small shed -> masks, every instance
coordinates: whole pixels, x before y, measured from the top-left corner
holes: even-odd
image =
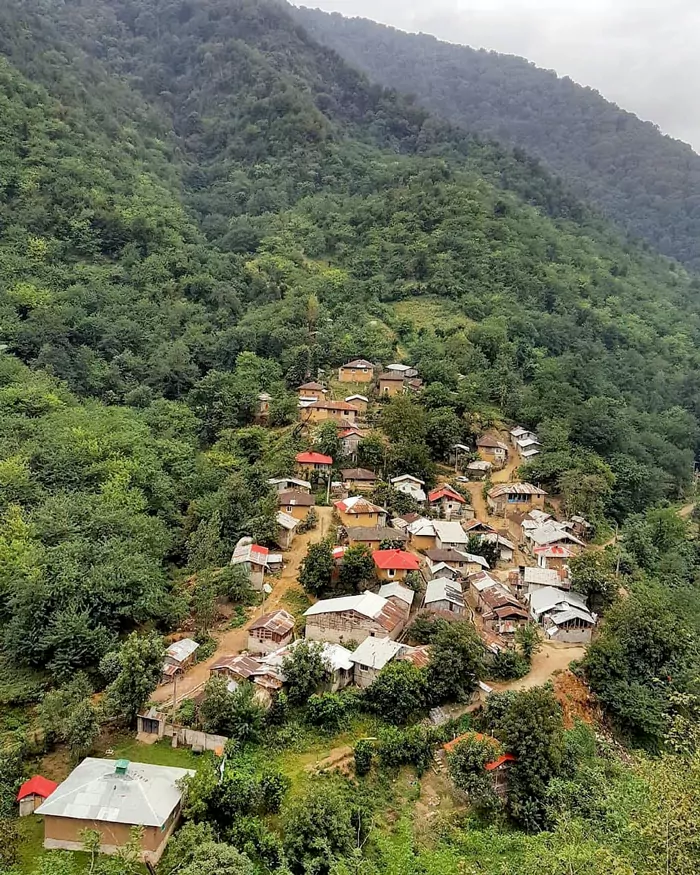
[[[437,578],[427,582],[424,601],[424,606],[433,610],[441,610],[461,615],[465,610],[465,602],[460,583],[447,578]]]
[[[300,520],[297,519],[284,511],[279,510],[276,516],[277,528],[276,543],[284,550],[289,549],[293,541],[296,528],[299,524]]]
[[[19,816],[24,817],[33,813],[57,788],[58,784],[37,774],[24,783],[20,788],[16,798],[19,804]]]
[[[168,646],[162,672],[162,683],[167,683],[177,674],[182,674],[194,663],[196,650],[200,647],[199,643],[190,638],[184,638],[179,641],[173,642]]]

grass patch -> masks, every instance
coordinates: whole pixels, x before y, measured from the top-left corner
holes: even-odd
[[[393,303],[393,308],[398,317],[410,320],[417,331],[422,328],[433,328],[438,325],[449,324],[451,329],[458,330],[474,325],[460,310],[458,306],[442,299],[427,297],[417,297]]]
[[[169,740],[160,741],[151,745],[138,742],[135,738],[121,736],[112,741],[109,758],[118,759],[126,759],[130,761],[149,764],[182,768],[196,769],[201,760],[201,755],[196,754],[187,748],[173,748]]]
[[[296,587],[287,590],[284,595],[281,601],[285,609],[290,612],[298,620],[310,606],[313,603],[303,589]]]

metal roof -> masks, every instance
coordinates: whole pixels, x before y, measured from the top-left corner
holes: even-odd
[[[590,625],[595,625],[595,617],[589,611],[570,606],[562,610],[553,610],[547,613],[549,618],[557,626],[562,625],[574,619],[578,619]]]
[[[351,659],[351,652],[341,645],[324,642],[311,642],[321,645],[321,651],[323,660],[331,671],[351,670],[353,666]],[[281,668],[285,660],[301,643],[303,639],[299,639],[261,658],[265,666],[284,680],[284,674]]]
[[[267,482],[271,485],[277,486],[283,483],[288,485],[292,484],[307,490],[311,490],[311,483],[302,479],[291,477],[281,477],[279,478],[270,478]]]
[[[373,620],[382,610],[386,603],[385,599],[376,594],[366,591],[362,594],[320,600],[306,610],[303,616],[311,616],[329,613],[339,613],[349,611],[354,611]]]
[[[199,648],[200,644],[190,638],[186,638],[169,645],[166,651],[167,657],[178,662],[183,662]]]
[[[420,561],[417,556],[404,550],[394,549],[388,550],[376,550],[371,554],[375,565],[378,569],[390,570],[418,570],[420,565]]]
[[[385,509],[374,504],[362,496],[352,496],[348,498],[334,502],[334,506],[342,513],[357,514],[387,513]]]
[[[351,654],[350,658],[354,664],[359,664],[380,670],[394,658],[398,655],[403,648],[401,644],[388,638],[367,637]]]
[[[469,536],[464,531],[460,523],[456,521],[434,520],[433,525],[437,537],[442,543],[457,544],[467,544],[469,540]]]
[[[554,609],[560,610],[566,610],[572,607],[579,608],[587,612],[586,602],[580,595],[554,587],[544,587],[530,593],[527,597],[533,613],[540,615],[548,612]]]
[[[560,524],[555,524],[547,524],[529,532],[528,536],[533,542],[539,546],[553,544],[562,541],[568,541],[583,547],[585,543],[565,529],[561,528]]]
[[[269,553],[267,548],[254,544],[241,544],[239,543],[234,550],[230,564],[232,565],[243,564],[247,562],[257,565],[266,566]]]
[[[550,569],[537,567],[524,567],[523,579],[525,583],[531,583],[550,586],[559,586],[561,582],[558,572],[554,569]]]
[[[358,368],[371,369],[375,366],[367,360],[361,359],[357,359],[349,362],[341,366],[343,368]]]
[[[386,599],[393,596],[398,598],[408,605],[412,605],[415,596],[415,592],[409,588],[397,582],[393,582],[382,585],[379,590],[378,595]]]
[[[308,493],[300,491],[286,491],[278,494],[278,502],[280,505],[295,506],[305,506],[310,507],[315,505],[315,497]]]
[[[249,631],[253,631],[259,629],[264,629],[274,634],[283,635],[293,629],[295,621],[293,616],[288,612],[282,609],[265,614],[259,618],[249,626]]]
[[[447,578],[437,578],[427,582],[424,602],[426,605],[433,602],[446,600],[459,606],[464,606],[464,597],[460,586],[457,582]]]
[[[412,475],[408,474],[404,474],[390,479],[391,485],[404,482],[411,481],[419,485],[424,485],[424,481]]]
[[[528,483],[509,483],[496,485],[488,493],[489,497],[494,498],[506,495],[539,495],[544,496],[548,494],[540,488]]]
[[[363,542],[379,542],[386,540],[406,542],[408,540],[408,536],[400,530],[384,526],[373,527],[369,526],[360,526],[356,527],[348,527],[346,529],[349,540]]]
[[[117,760],[85,758],[35,812],[45,816],[65,817],[73,819],[142,826],[162,827],[180,802],[182,793],[177,784],[185,777],[194,774],[192,770],[138,763],[129,763],[125,774],[116,774]]]
[[[276,519],[277,524],[286,530],[291,531],[298,526],[300,521],[281,510],[277,512]]]
[[[341,469],[341,474],[344,480],[357,480],[374,481],[378,479],[378,475],[374,472],[368,469],[358,467],[354,468]]]

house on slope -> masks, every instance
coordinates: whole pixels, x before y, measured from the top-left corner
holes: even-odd
[[[362,642],[366,637],[389,638],[396,639],[403,629],[409,614],[408,607],[399,605],[396,599],[386,599],[366,590],[363,594],[320,600],[306,610],[304,615],[306,619],[305,637],[310,640],[325,641],[340,644],[351,641]]]
[[[458,550],[452,547],[436,549],[425,551],[425,568],[431,578],[437,576],[436,572],[440,566],[447,565],[459,572],[461,576],[466,577],[470,574],[489,569],[488,562],[481,556]]]
[[[374,504],[363,496],[352,496],[334,502],[334,507],[340,519],[341,525],[347,528],[358,527],[382,527],[386,526],[387,511],[383,508]]]
[[[191,770],[118,760],[85,758],[36,810],[44,819],[44,849],[52,850],[84,851],[84,829],[96,830],[100,836],[100,853],[113,855],[130,842],[132,827],[141,827],[139,843],[142,861],[157,864],[180,818],[184,778],[196,774]]]
[[[431,491],[428,495],[428,499],[430,510],[441,518],[448,520],[462,517],[467,506],[466,499],[456,490],[447,484]]]
[[[547,492],[529,483],[508,483],[506,484],[499,484],[491,488],[487,494],[487,504],[491,513],[495,515],[502,515],[507,512],[516,514],[527,513],[535,509],[542,510]]]
[[[361,688],[366,688],[374,682],[383,668],[403,651],[408,648],[404,645],[391,639],[385,638],[368,637],[351,653],[350,658],[354,666],[354,683]]]
[[[312,484],[308,481],[292,477],[279,477],[277,478],[271,478],[266,482],[271,486],[279,493],[288,492],[302,492],[311,493]]]
[[[295,622],[294,618],[288,611],[281,609],[267,613],[255,620],[248,628],[248,635],[247,650],[254,655],[264,655],[292,643]]]
[[[314,473],[325,476],[329,476],[333,465],[333,461],[332,457],[316,452],[308,451],[298,453],[295,457],[295,460],[298,472],[307,475]]]
[[[378,475],[373,471],[359,467],[347,468],[341,470],[341,475],[344,488],[351,492],[360,491],[370,491],[374,489],[379,479]]]
[[[404,474],[390,479],[390,485],[397,491],[410,496],[417,502],[421,504],[426,501],[426,493],[424,489],[425,483],[423,480],[408,474]]]
[[[551,640],[569,643],[586,644],[590,643],[597,620],[596,615],[589,611],[584,598],[577,594],[554,587],[546,586],[532,592],[527,596],[531,617],[544,628],[546,636]]]
[[[465,612],[465,601],[461,585],[458,581],[447,578],[437,578],[427,582],[423,603],[425,608],[436,611],[443,611],[461,615]]]
[[[339,381],[345,383],[369,383],[373,380],[374,374],[374,365],[370,362],[364,359],[356,359],[347,363],[339,368]]]
[[[396,549],[388,550],[375,550],[372,555],[374,563],[376,576],[381,581],[403,581],[410,571],[419,571],[420,561],[417,556],[404,550]]]
[[[277,529],[276,534],[276,542],[282,550],[287,550],[291,548],[297,527],[300,523],[299,519],[279,509],[276,516]]]
[[[315,497],[308,492],[296,491],[287,491],[278,493],[278,504],[279,510],[299,521],[305,520],[311,510],[315,505]]]
[[[500,469],[504,467],[508,458],[508,448],[506,444],[494,437],[489,435],[483,435],[477,441],[477,449],[482,460],[490,462],[494,469]]]
[[[383,542],[389,542],[405,544],[408,542],[408,536],[401,531],[387,527],[350,527],[346,529],[347,537],[349,546],[353,546],[357,544],[362,544],[373,550],[378,550]]]
[[[380,397],[390,398],[403,393],[405,380],[404,376],[400,373],[393,371],[387,371],[379,375],[378,380],[378,390]]]
[[[269,549],[252,543],[250,538],[242,538],[236,546],[229,565],[239,566],[248,574],[249,582],[254,590],[261,591],[264,583],[264,576],[268,566]]]
[[[198,642],[190,638],[184,638],[169,645],[165,652],[165,657],[162,670],[162,676],[161,683],[168,683],[177,675],[182,675],[196,662],[196,652],[200,646]]]
[[[318,424],[330,420],[334,421],[345,427],[350,427],[357,424],[359,413],[358,408],[346,402],[319,400],[301,408],[301,418],[303,422],[310,424]]]

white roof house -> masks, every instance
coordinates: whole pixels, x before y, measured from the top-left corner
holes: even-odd
[[[559,573],[554,569],[543,568],[538,566],[532,567],[529,566],[524,568],[523,576],[523,580],[525,584],[540,586],[547,586],[560,587],[561,583],[561,579]]]
[[[275,517],[278,525],[288,531],[293,531],[299,523],[300,521],[285,512],[280,510]]]
[[[407,526],[407,531],[412,535],[418,537],[435,537],[436,533],[434,521],[424,518],[420,518]]]
[[[148,827],[163,827],[182,799],[182,791],[178,784],[184,777],[195,775],[193,770],[97,758],[85,758],[35,812],[42,815],[82,820],[88,822],[98,821]]]
[[[171,643],[166,650],[166,655],[169,660],[176,662],[181,663],[187,660],[199,647],[199,643],[190,638],[186,638],[179,641]]]
[[[386,366],[386,371],[392,371],[400,373],[404,373],[413,369],[412,367],[404,364],[397,363],[393,363]]]
[[[527,531],[526,536],[532,543],[536,547],[548,545],[563,542],[584,546],[584,542],[562,527],[560,523],[552,522],[548,522],[543,526]]]
[[[391,479],[390,483],[393,488],[401,493],[409,495],[419,502],[424,502],[427,496],[424,487],[424,481],[411,475],[405,474]]]
[[[363,616],[373,619],[383,610],[387,603],[386,599],[369,591],[366,591],[362,594],[320,600],[306,610],[303,616],[312,616],[321,614],[354,611]]]
[[[544,615],[555,609],[559,611],[565,611],[574,608],[582,611],[592,617],[587,608],[585,600],[580,595],[554,587],[543,587],[528,594],[527,598],[529,602],[533,618],[538,620]]]
[[[360,394],[355,394],[345,397],[344,402],[352,404],[353,401],[358,401],[363,402],[367,404],[369,403],[369,399],[365,396]]]
[[[353,663],[375,669],[380,670],[399,654],[406,646],[387,638],[380,638],[368,637],[350,654],[350,658]]]
[[[266,482],[276,488],[278,492],[284,492],[289,491],[291,487],[304,491],[311,491],[311,483],[304,480],[292,477],[281,477],[279,478],[271,478]]]
[[[341,645],[327,642],[318,642],[322,647],[322,658],[324,662],[331,671],[352,670],[353,664],[350,658],[351,652]],[[260,658],[261,663],[272,670],[281,680],[285,680],[281,667],[285,660],[295,648],[301,644],[304,639],[298,639],[289,644]]]
[[[415,592],[409,588],[397,582],[391,582],[385,584],[380,587],[378,594],[382,598],[387,599],[391,596],[395,596],[410,606],[413,602],[415,596]]]
[[[458,521],[434,520],[432,524],[434,528],[439,547],[447,547],[452,546],[456,548],[467,545],[469,541],[469,537],[465,532],[461,525]]]
[[[448,578],[437,578],[427,582],[424,600],[425,606],[442,601],[446,601],[460,607],[464,607],[464,598],[460,584],[457,582]]]

